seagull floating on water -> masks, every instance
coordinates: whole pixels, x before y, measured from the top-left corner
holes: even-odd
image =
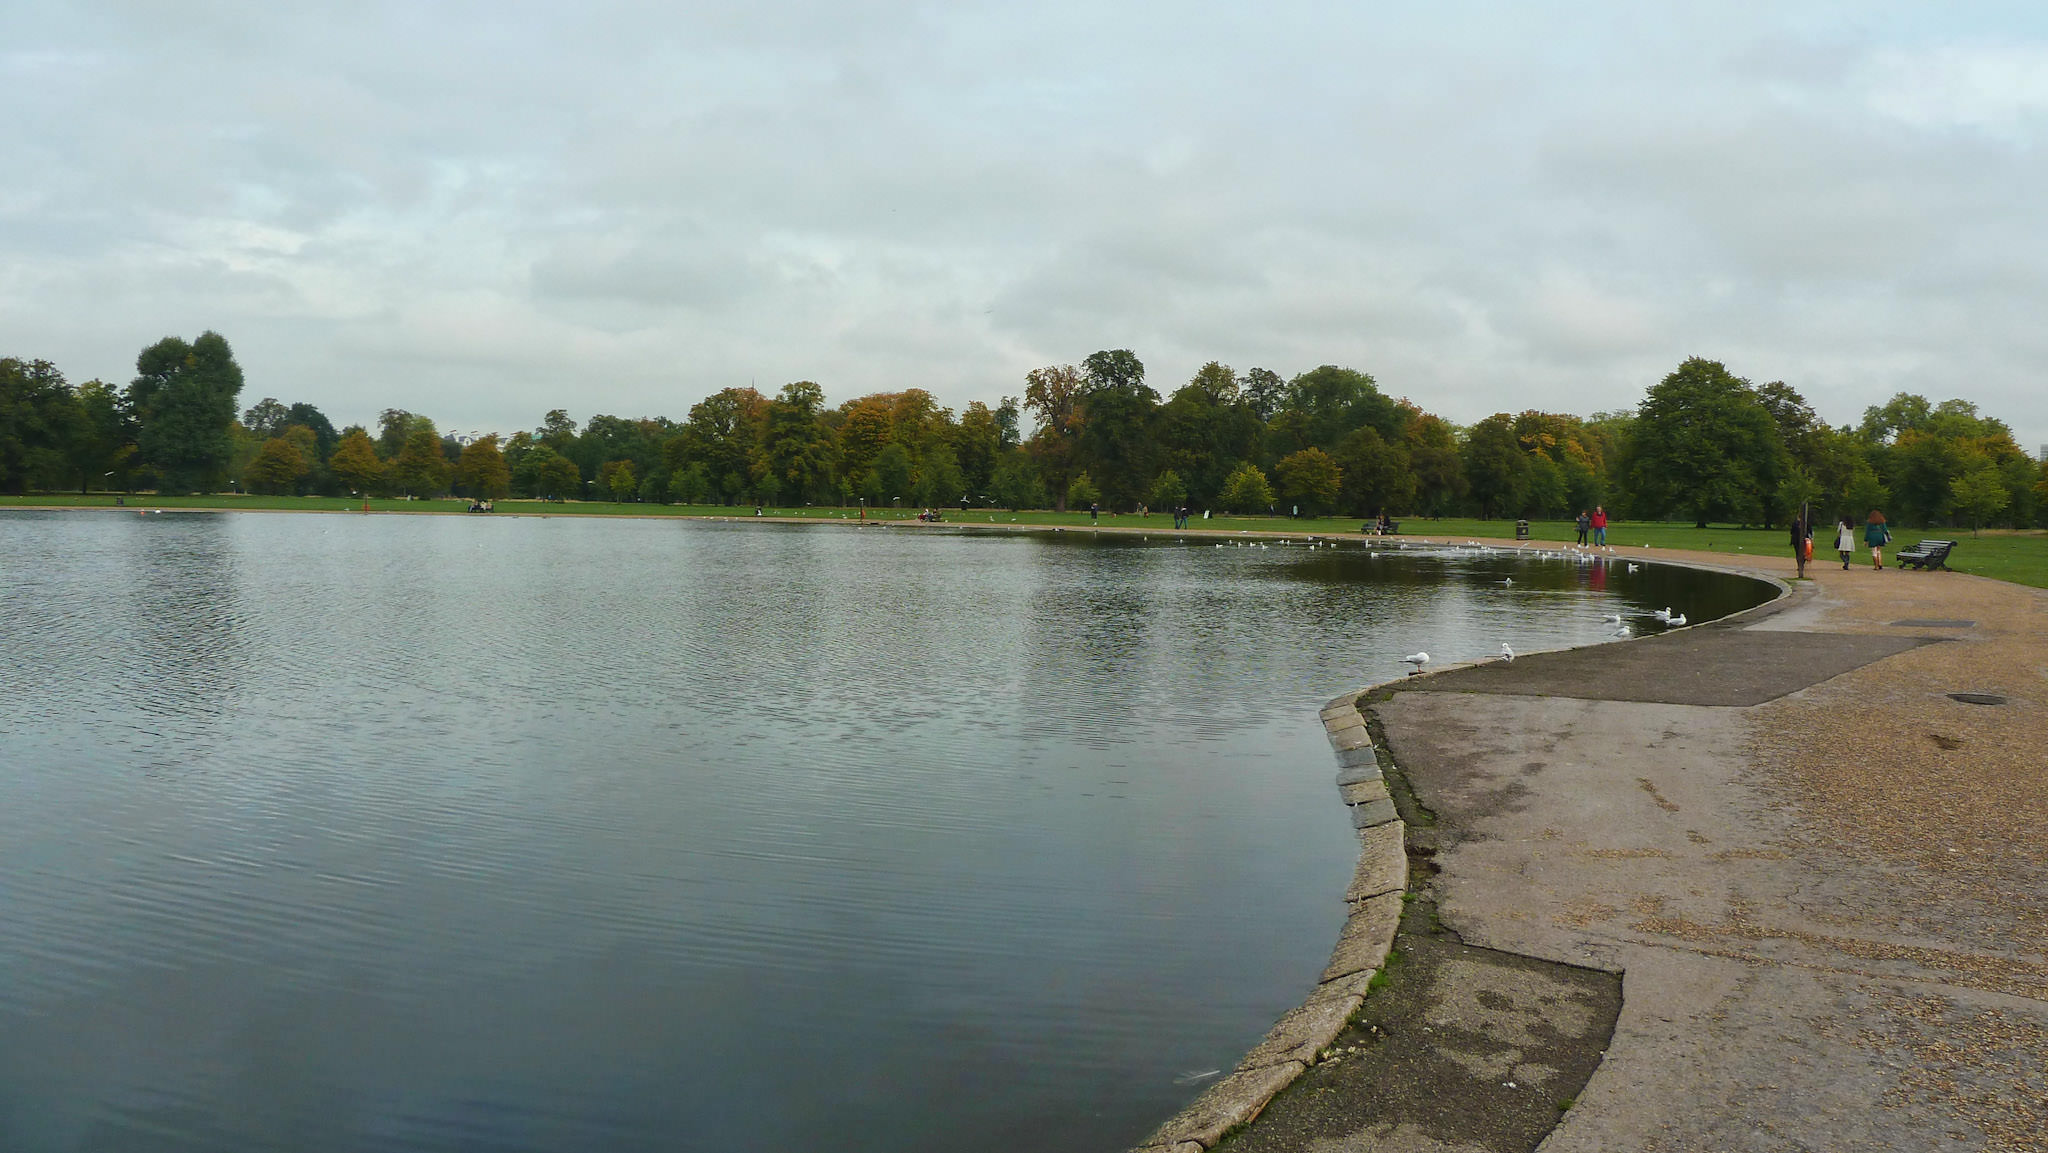
[[[1632,631],[1629,625],[1625,623],[1619,626],[1612,635],[1616,637],[1624,638],[1632,635]]]
[[[1687,623],[1687,618],[1682,612],[1665,619],[1668,627],[1684,627]]]
[[[1606,623],[1613,623],[1618,624],[1622,623],[1624,618],[1619,614],[1607,614],[1602,616],[1601,620]]]
[[[1627,572],[1634,573],[1639,570],[1639,565],[1633,562],[1627,563]]]
[[[1669,607],[1663,609],[1657,610],[1653,613],[1655,619],[1661,622],[1669,622],[1674,614]]]
[[[1401,658],[1402,662],[1410,664],[1414,666],[1409,675],[1414,675],[1420,672],[1431,659],[1427,651],[1421,651]]]

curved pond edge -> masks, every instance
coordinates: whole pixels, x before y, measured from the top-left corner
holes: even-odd
[[[1409,889],[1407,827],[1399,816],[1359,703],[1378,689],[1455,671],[1481,662],[1466,662],[1423,673],[1371,683],[1331,699],[1318,714],[1338,764],[1336,786],[1361,844],[1353,879],[1344,896],[1349,911],[1324,972],[1302,1005],[1284,1014],[1232,1070],[1151,1133],[1131,1153],[1206,1153],[1237,1127],[1251,1123],[1279,1093],[1314,1065],[1364,1003],[1369,987],[1391,951]],[[1748,616],[1767,616],[1783,607],[1794,589],[1780,578],[1736,565],[1662,558],[1652,562],[1746,577],[1775,588],[1776,595],[1756,606],[1683,627],[1723,626]],[[1598,643],[1625,643],[1645,637]]]

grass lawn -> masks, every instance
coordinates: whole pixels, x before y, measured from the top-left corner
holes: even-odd
[[[1888,555],[1927,536],[1959,540],[1949,564],[1955,570],[2048,589],[2048,530],[1991,530],[1975,536],[1964,530],[1896,530]],[[1745,529],[1722,525],[1699,529],[1683,523],[1616,522],[1608,528],[1611,545],[1777,556],[1790,547],[1783,529]],[[686,506],[632,503],[496,501],[498,512],[533,515],[600,515],[710,517],[749,517],[753,507]],[[278,497],[229,494],[166,498],[145,494],[126,498],[128,507],[328,511],[360,510],[363,500],[325,497]],[[1352,518],[1216,517],[1191,522],[1195,529],[1356,535],[1361,523]],[[1512,538],[1514,521],[1447,518],[1440,520],[1408,519],[1401,524],[1404,539]],[[945,510],[946,523],[964,525],[1089,526],[1087,512]],[[114,494],[0,496],[0,507],[98,507],[115,505]],[[459,513],[467,510],[467,500],[370,499],[371,511],[399,513]],[[818,508],[763,508],[764,516],[858,520],[858,509]],[[1169,515],[1156,513],[1144,517],[1104,514],[1098,523],[1103,527],[1172,529]],[[1575,525],[1566,521],[1531,521],[1531,539],[1566,543],[1575,539]],[[917,509],[869,509],[869,520],[911,520]],[[1824,525],[1815,556],[1821,564],[1833,557],[1832,530]]]

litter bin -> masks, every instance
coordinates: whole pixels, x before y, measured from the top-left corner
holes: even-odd
[[[1515,539],[1521,541],[1529,539],[1529,522],[1525,519],[1518,519],[1516,523]]]

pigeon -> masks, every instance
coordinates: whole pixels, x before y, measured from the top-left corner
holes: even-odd
[[[1410,675],[1414,675],[1422,670],[1430,660],[1429,654],[1425,651],[1403,657],[1400,661],[1413,665]]]
[[[1503,663],[1512,663],[1516,655],[1508,643],[1504,642],[1501,645],[1501,652]]]

